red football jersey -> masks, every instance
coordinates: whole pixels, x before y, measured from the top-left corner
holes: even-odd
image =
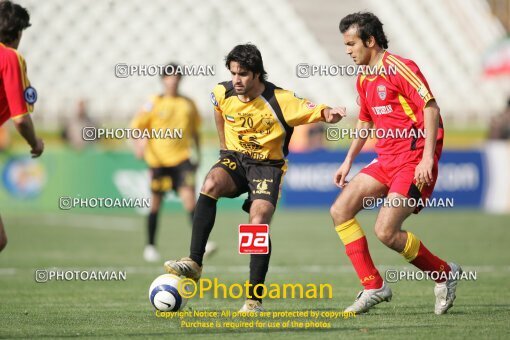
[[[0,43],[0,126],[8,120],[8,119],[33,112],[33,105],[37,99],[37,94],[34,88],[31,86],[26,74],[26,66],[24,58],[14,49],[8,47]]]
[[[425,143],[424,132],[424,108],[428,101],[434,99],[427,82],[417,65],[413,61],[397,56],[385,51],[377,69],[384,67],[385,73],[381,72],[371,75],[359,75],[357,81],[357,89],[360,100],[360,107],[359,119],[368,122],[374,122],[377,133],[376,154],[399,154],[410,150],[423,149]],[[442,121],[440,117],[436,148],[436,154],[441,152],[444,133]]]

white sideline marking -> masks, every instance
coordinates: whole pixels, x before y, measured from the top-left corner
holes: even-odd
[[[129,217],[107,216],[80,214],[67,214],[63,213],[58,215],[52,214],[44,214],[38,215],[36,219],[32,217],[27,217],[26,219],[22,217],[17,218],[17,220],[23,220],[23,224],[35,225],[39,226],[43,225],[52,226],[50,227],[60,226],[76,228],[86,228],[98,230],[104,230],[127,231],[131,232],[143,228],[138,218]]]
[[[15,268],[0,268],[0,276],[5,275],[15,275],[17,271]]]

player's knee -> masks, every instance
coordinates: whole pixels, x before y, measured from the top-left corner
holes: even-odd
[[[262,205],[260,205],[253,208],[250,212],[250,222],[253,224],[269,224],[271,220],[274,210],[273,206],[269,204],[261,206]]]
[[[161,200],[156,197],[153,196],[151,203],[151,205],[150,209],[151,213],[157,213],[159,211],[161,203]]]
[[[254,215],[251,219],[251,223],[254,224],[269,224],[270,220],[271,217],[269,213],[263,214],[265,213],[261,213],[261,214]]]
[[[263,202],[262,204],[258,204],[252,205],[252,208],[250,210],[250,223],[255,224],[269,224],[271,220],[272,216],[274,212],[274,208],[272,204],[268,202]]]
[[[195,202],[193,201],[189,201],[191,202],[184,202],[184,207],[187,212],[191,212],[193,211],[195,207]]]
[[[336,225],[340,224],[354,217],[354,215],[349,213],[347,209],[346,209],[344,205],[338,204],[338,202],[336,202],[331,206],[330,210],[330,214],[335,224]]]
[[[212,178],[206,178],[203,185],[202,184],[202,188],[200,191],[204,193],[209,195],[214,191],[214,187],[219,184],[217,182],[217,181]]]
[[[384,244],[389,247],[392,247],[396,241],[397,233],[393,232],[390,228],[386,228],[385,226],[381,225],[376,225],[375,229],[375,233],[378,239]]]
[[[213,177],[208,177],[204,182],[202,187],[201,192],[214,197],[218,197],[217,188],[219,185],[219,181],[218,181]]]
[[[184,209],[188,212],[192,212],[195,208],[195,206],[196,204],[194,199],[187,199],[189,200],[184,200],[183,203]]]
[[[153,201],[150,208],[150,212],[152,213],[156,213],[158,212],[160,208],[160,204],[158,203],[154,203]]]
[[[330,208],[330,213],[331,217],[335,220],[337,220],[340,215],[340,213],[339,209],[336,204],[333,204]]]
[[[185,210],[189,212],[190,212],[194,209],[195,205],[195,198],[192,192],[190,193],[192,194],[181,195],[182,204],[183,204]]]

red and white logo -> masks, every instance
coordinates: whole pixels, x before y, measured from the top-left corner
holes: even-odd
[[[377,92],[381,100],[385,100],[387,95],[387,91],[385,86],[384,85],[380,85],[378,86],[377,87]]]
[[[269,254],[269,225],[265,224],[239,224],[239,254]]]

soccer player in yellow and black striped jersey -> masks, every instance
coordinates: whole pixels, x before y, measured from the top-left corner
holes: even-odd
[[[265,80],[266,76],[260,52],[253,44],[237,45],[226,57],[226,66],[230,71],[232,79],[217,85],[211,95],[220,142],[220,158],[207,175],[198,200],[194,217],[190,256],[177,261],[167,261],[164,268],[169,272],[198,280],[201,276],[203,255],[208,238],[215,221],[217,199],[224,197],[236,197],[248,191],[248,198],[242,208],[250,214],[250,224],[269,224],[276,208],[283,177],[286,170],[286,156],[288,152],[288,146],[294,126],[321,121],[336,123],[345,115],[345,108],[330,108],[325,105],[318,105],[297,96],[293,92],[282,89]],[[260,286],[254,291],[253,287],[264,283],[269,263],[271,244],[269,239],[269,254],[251,254],[250,269],[250,287],[245,305],[241,311],[262,311]]]
[[[159,260],[159,255],[155,247],[155,237],[157,226],[157,220],[163,195],[170,190],[177,192],[185,208],[192,218],[195,205],[195,170],[199,164],[192,164],[190,160],[192,147],[196,148],[198,159],[200,159],[200,152],[199,129],[201,121],[196,106],[192,100],[179,94],[178,87],[181,80],[181,75],[163,75],[162,78],[164,93],[152,97],[144,106],[132,122],[132,128],[152,130],[181,129],[183,138],[154,138],[146,140],[139,140],[135,145],[137,156],[143,157],[150,168],[151,174],[151,189],[152,193],[151,210],[148,219],[148,243],[144,251],[144,257],[147,261],[152,262]],[[170,64],[175,69],[178,65]]]

